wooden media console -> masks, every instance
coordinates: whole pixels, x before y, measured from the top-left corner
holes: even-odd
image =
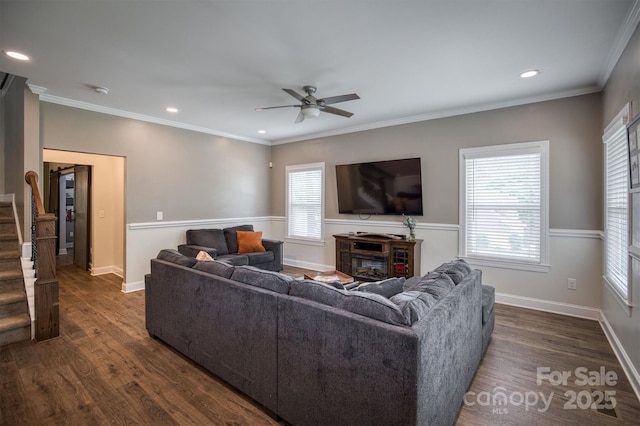
[[[403,236],[388,234],[366,233],[334,235],[336,242],[336,270],[352,276],[358,281],[375,281],[393,277],[402,277],[409,278],[420,272],[421,244],[422,240],[406,240]]]

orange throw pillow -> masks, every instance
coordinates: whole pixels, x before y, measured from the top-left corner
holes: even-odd
[[[266,250],[262,244],[262,231],[256,231],[254,232],[250,231],[237,231],[238,253],[266,252]]]

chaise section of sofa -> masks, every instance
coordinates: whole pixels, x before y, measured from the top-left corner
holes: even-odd
[[[196,268],[211,268],[211,262],[199,262],[205,266],[186,266],[187,258],[174,250],[164,250],[158,257],[169,260],[151,259],[151,274],[146,277],[145,289],[146,307],[146,327],[149,334],[163,341],[264,406],[273,413],[277,411],[277,293],[258,287],[231,280]]]

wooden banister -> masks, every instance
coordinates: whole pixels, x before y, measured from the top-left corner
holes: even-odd
[[[34,262],[36,270],[36,278],[34,294],[36,322],[35,339],[40,341],[59,336],[59,316],[58,283],[56,276],[56,216],[45,211],[37,182],[39,177],[36,172],[30,171],[25,174],[25,179],[32,189],[35,212],[33,219],[35,226],[35,231],[32,235],[32,244],[35,248],[34,253]]]
[[[33,171],[30,171],[25,174],[25,180],[31,187],[38,214],[39,215],[45,214],[46,212],[44,208],[41,195],[39,190],[38,183],[38,177],[37,173]]]

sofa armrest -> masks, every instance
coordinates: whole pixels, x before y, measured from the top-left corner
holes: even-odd
[[[178,251],[183,255],[195,258],[200,251],[204,251],[208,253],[214,260],[217,255],[217,250],[214,248],[195,245],[186,244],[182,244],[178,246]]]
[[[266,269],[277,271],[281,271],[283,268],[283,248],[282,250],[283,241],[276,240],[270,239],[262,239],[262,243],[266,250],[273,252],[274,256],[274,260],[271,266]]]
[[[283,242],[281,241],[270,239],[262,239],[262,243],[266,250],[269,251],[273,251],[275,252],[281,250],[281,245],[282,247]]]

